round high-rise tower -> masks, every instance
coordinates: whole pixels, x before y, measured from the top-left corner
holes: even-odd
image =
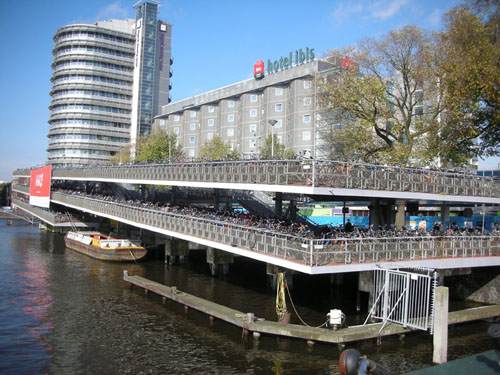
[[[50,104],[48,160],[52,165],[71,165],[75,166],[104,163],[130,141],[131,108],[134,61],[134,20],[112,20],[97,23],[93,25],[69,25],[58,29],[54,37],[52,88],[50,94],[52,98]]]

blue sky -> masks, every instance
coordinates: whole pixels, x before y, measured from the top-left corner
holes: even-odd
[[[376,37],[407,24],[415,24],[428,30],[438,30],[441,26],[441,15],[460,2],[453,0],[350,0],[313,1],[281,0],[227,1],[165,0],[160,7],[160,18],[172,24],[172,51],[174,59],[171,95],[174,101],[252,77],[254,61],[277,58],[299,48],[313,47],[317,57],[334,48],[352,45],[364,37]],[[11,181],[13,169],[44,164],[46,155],[50,96],[53,35],[59,27],[74,23],[93,23],[99,20],[135,18],[134,1],[122,0],[28,0],[20,2],[1,0],[3,15],[0,25],[1,44],[3,52],[0,61],[0,181]],[[496,167],[500,158],[496,159],[480,167]]]

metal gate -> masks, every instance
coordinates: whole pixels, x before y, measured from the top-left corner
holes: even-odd
[[[364,324],[371,318],[382,320],[383,324],[379,332],[380,333],[388,322],[399,324],[406,328],[407,327],[426,331],[430,329],[430,333],[433,334],[434,300],[434,290],[437,284],[437,274],[430,269],[418,268],[411,272],[398,269],[379,269],[374,271],[374,303]]]

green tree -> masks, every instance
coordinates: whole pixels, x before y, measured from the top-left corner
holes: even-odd
[[[129,163],[132,161],[131,154],[132,145],[129,143],[124,146],[110,158],[110,163],[118,165],[124,163]]]
[[[168,134],[164,129],[155,129],[147,139],[139,139],[137,142],[136,154],[137,154],[136,160],[145,162],[154,161],[166,161],[170,160],[172,161],[184,158],[184,154],[182,150],[182,146],[178,144],[176,135],[172,134]]]
[[[440,118],[446,109],[443,97],[443,88],[440,84],[440,72],[437,68],[436,49],[435,39],[428,33],[414,26],[406,26],[401,29],[392,31],[378,39],[370,38],[360,41],[355,48],[331,51],[328,56],[329,60],[338,66],[338,70],[319,83],[320,99],[327,116],[334,117],[343,125],[342,129],[329,129],[325,137],[336,156],[358,158],[362,160],[406,164],[430,164],[439,157],[440,148],[436,144],[436,138],[440,131]],[[346,55],[352,58],[354,66],[344,69],[339,64]],[[456,155],[456,160],[463,161],[462,155]],[[466,155],[469,150],[462,150]]]
[[[295,154],[294,154],[293,150],[285,150],[285,146],[278,141],[277,136],[273,136],[270,134],[266,137],[264,146],[259,151],[261,158],[265,160],[280,159],[291,159],[295,158]]]
[[[441,134],[441,141],[448,143],[448,150],[453,150],[469,145],[474,138],[479,140],[477,150],[478,156],[489,156],[500,155],[500,97],[499,93],[500,81],[500,9],[498,1],[478,0],[466,6],[455,7],[444,16],[445,30],[438,35],[441,54],[440,60],[443,73],[443,83],[447,91],[446,99],[449,110],[445,118],[446,126]]]
[[[231,150],[231,146],[229,142],[225,143],[220,137],[215,137],[211,140],[206,142],[201,146],[199,151],[198,156],[201,159],[213,161],[224,160],[234,160],[238,159],[238,155],[236,150]]]

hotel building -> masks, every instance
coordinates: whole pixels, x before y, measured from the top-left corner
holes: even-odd
[[[150,134],[151,120],[158,113],[161,106],[169,102],[171,51],[171,25],[157,19],[159,1],[145,0],[135,4],[136,19],[102,21],[94,24],[78,24],[65,26],[57,30],[54,37],[53,68],[49,124],[48,162],[54,165],[82,165],[103,163],[138,136]]]
[[[175,134],[187,157],[196,159],[201,145],[215,137],[219,137],[234,148],[242,158],[257,158],[260,150],[269,134],[273,133],[279,143],[283,144],[286,150],[291,150],[297,155],[320,157],[329,153],[322,146],[322,128],[325,122],[318,104],[316,85],[318,77],[335,70],[334,65],[324,61],[311,59],[312,61],[287,66],[279,65],[259,79],[253,78],[198,95],[163,106],[160,115],[155,118],[154,126]]]

